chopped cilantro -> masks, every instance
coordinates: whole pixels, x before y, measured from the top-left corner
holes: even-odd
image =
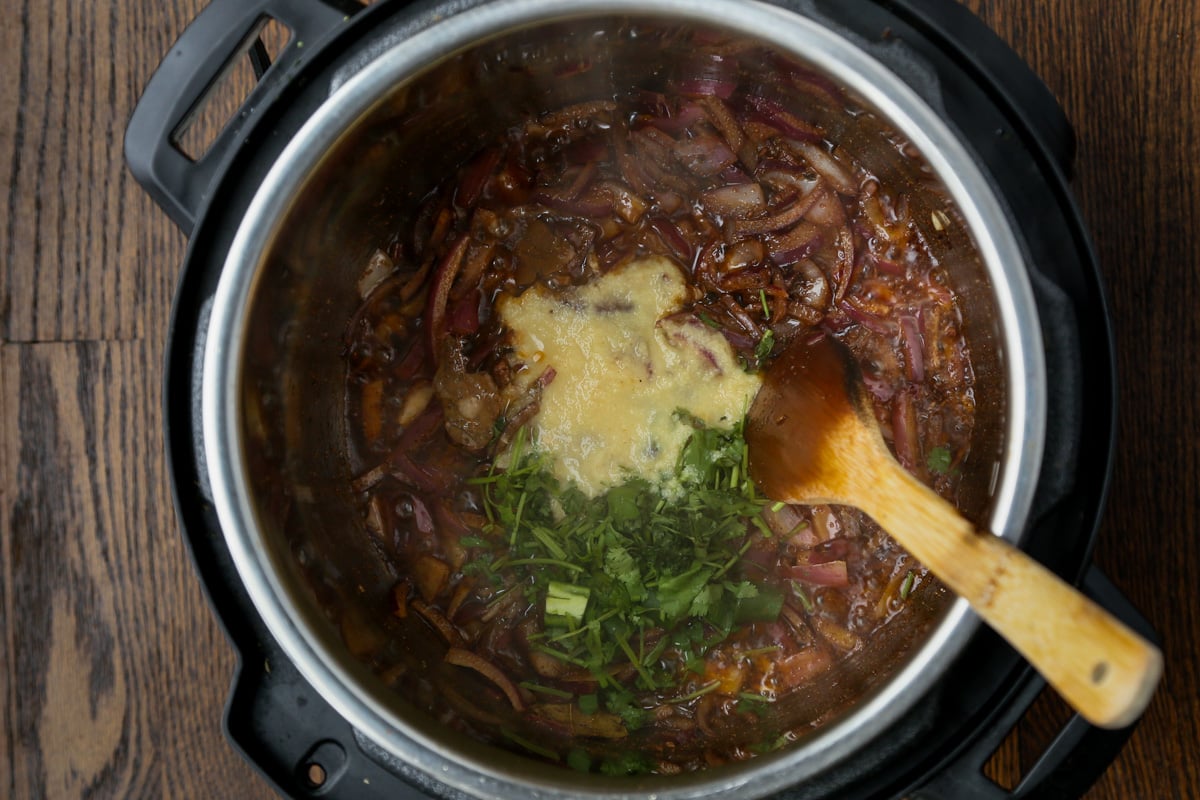
[[[765,717],[769,713],[772,700],[760,694],[744,692],[739,694],[736,708],[737,712],[752,713],[761,718]]]
[[[578,706],[580,711],[585,714],[590,715],[596,713],[599,709],[599,700],[596,694],[587,694],[585,695],[580,695],[578,699]]]
[[[757,345],[754,352],[755,358],[759,369],[763,368],[774,347],[775,341],[775,337],[773,331],[768,327],[764,332]]]
[[[568,766],[573,769],[580,772],[589,772],[591,767],[591,760],[589,755],[586,750],[577,747],[572,749],[568,752],[566,761]]]
[[[459,543],[464,547],[490,547],[491,543],[481,537],[470,535],[466,535],[459,538]]]
[[[762,755],[779,750],[791,741],[787,734],[782,734],[751,746],[749,749],[758,755]]]
[[[939,475],[945,474],[950,470],[951,462],[951,453],[948,446],[943,445],[934,448],[927,453],[926,463],[929,470],[933,473]]]
[[[649,754],[641,753],[634,751],[628,751],[618,756],[603,761],[600,766],[600,773],[607,775],[632,775],[645,774],[653,770],[654,764]]]
[[[777,619],[782,605],[782,592],[741,579],[738,564],[755,539],[770,533],[760,515],[770,503],[758,495],[748,475],[748,458],[741,423],[728,430],[713,429],[681,410],[676,417],[691,429],[666,490],[638,477],[591,499],[573,486],[562,486],[546,466],[546,460],[523,428],[515,434],[506,469],[495,468],[471,481],[483,491],[487,528],[470,545],[487,549],[468,565],[470,571],[496,581],[502,574],[545,612],[545,631],[530,638],[538,651],[591,671],[602,688],[615,686],[609,667],[627,661],[634,667],[640,689],[650,690],[671,684],[682,666],[694,669],[706,650],[724,639],[739,622]],[[646,713],[630,701],[618,703],[606,695],[605,705],[633,728]],[[666,631],[648,641],[648,631]]]

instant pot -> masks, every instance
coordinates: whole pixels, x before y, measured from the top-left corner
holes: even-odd
[[[1078,796],[1102,773],[1132,731],[1099,731],[1073,716],[1016,787],[1001,788],[984,776],[983,765],[1043,691],[1044,682],[960,601],[949,603],[866,695],[819,730],[780,753],[688,775],[620,779],[574,773],[453,737],[431,720],[409,713],[355,657],[346,624],[370,637],[370,599],[384,580],[355,550],[352,519],[332,488],[345,476],[336,359],[356,275],[372,248],[371,232],[402,224],[422,195],[524,106],[578,100],[561,68],[578,59],[599,62],[600,89],[628,88],[628,77],[665,70],[678,54],[658,50],[641,32],[680,24],[755,39],[807,65],[895,126],[897,151],[915,146],[955,202],[978,258],[955,288],[974,312],[966,316],[979,370],[986,466],[973,514],[1147,636],[1148,626],[1089,561],[1111,470],[1116,392],[1109,316],[1093,253],[1068,184],[1074,153],[1073,132],[1049,91],[996,36],[953,0],[582,0],[509,0],[358,4],[328,0],[213,0],[167,54],[131,117],[124,150],[135,177],[190,238],[167,347],[165,393],[168,451],[177,506],[198,573],[241,660],[224,718],[229,739],[283,794],[296,797],[596,797],[977,798]],[[260,81],[207,151],[194,160],[176,143],[231,61],[257,52]],[[273,65],[263,62],[256,38],[268,18],[280,21],[293,35]]]

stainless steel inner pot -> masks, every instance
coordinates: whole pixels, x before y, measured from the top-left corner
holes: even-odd
[[[342,333],[359,300],[355,282],[369,254],[415,214],[417,202],[478,147],[529,113],[616,94],[670,74],[688,55],[671,31],[706,29],[751,40],[764,56],[743,61],[743,69],[788,100],[771,70],[775,55],[806,65],[845,89],[857,112],[818,106],[816,112],[834,139],[885,180],[908,184],[934,250],[959,295],[977,376],[978,427],[964,481],[964,509],[980,524],[1016,542],[1023,530],[1039,471],[1046,411],[1042,341],[1023,256],[1002,205],[965,146],[931,106],[873,55],[813,17],[746,0],[504,0],[470,8],[361,58],[360,70],[334,78],[329,98],[284,150],[247,211],[230,250],[211,311],[203,368],[203,421],[207,469],[218,515],[238,572],[268,627],[307,680],[365,737],[416,772],[465,795],[493,797],[758,797],[802,781],[868,747],[874,735],[908,712],[941,675],[979,624],[964,603],[930,591],[903,628],[822,690],[824,723],[784,752],[683,776],[616,779],[579,774],[466,740],[413,709],[378,679],[380,653],[412,642],[388,642],[378,621],[395,576],[373,555],[346,488],[354,468],[345,452]],[[932,223],[931,212],[952,202],[949,228]],[[587,60],[590,70],[565,80],[562,68]],[[901,152],[916,149],[929,167],[919,170]]]

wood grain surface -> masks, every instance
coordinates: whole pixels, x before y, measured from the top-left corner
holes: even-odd
[[[272,790],[227,746],[219,724],[234,661],[196,581],[172,510],[163,447],[160,380],[170,302],[186,240],[135,185],[120,156],[128,113],[158,61],[202,4],[201,0],[5,0],[0,38],[0,430],[0,798],[165,797],[270,798]],[[1161,633],[1167,658],[1166,682],[1126,748],[1087,796],[1092,800],[1200,797],[1199,523],[1200,272],[1200,6],[1193,0],[966,0],[1043,77],[1075,124],[1080,139],[1076,187],[1110,290],[1121,376],[1119,457],[1096,561]],[[1035,742],[1045,735],[1036,718],[1002,748],[988,773],[1007,783],[1036,755]]]

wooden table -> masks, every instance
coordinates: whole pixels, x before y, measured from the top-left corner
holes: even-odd
[[[207,608],[178,531],[164,465],[160,380],[169,308],[186,240],[136,185],[122,163],[121,144],[128,113],[150,73],[203,0],[119,0],[101,2],[10,0],[0,34],[0,253],[0,403],[3,434],[0,461],[0,797],[270,797],[270,788],[229,748],[220,731],[221,709],[235,661]],[[1043,76],[1077,126],[1080,144],[1077,188],[1111,292],[1121,374],[1120,457],[1096,560],[1163,634],[1168,660],[1165,684],[1127,747],[1088,797],[1098,799],[1200,797],[1200,677],[1197,660],[1200,468],[1198,460],[1200,369],[1200,6],[1192,0],[968,0]],[[1026,753],[1017,741],[995,770],[1015,770]]]

